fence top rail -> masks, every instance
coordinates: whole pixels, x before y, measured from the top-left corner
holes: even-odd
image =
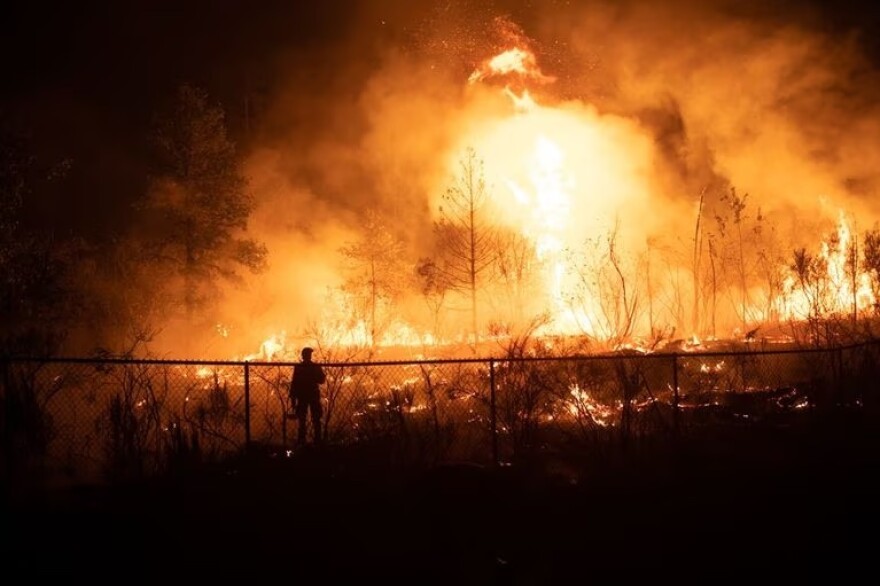
[[[322,366],[333,368],[368,366],[396,366],[483,363],[585,361],[613,361],[637,359],[652,360],[673,360],[691,358],[706,358],[736,356],[810,354],[814,354],[855,349],[880,345],[880,340],[838,346],[771,349],[738,350],[655,352],[614,352],[557,356],[488,356],[484,357],[405,360],[328,362],[320,362]],[[275,367],[293,367],[299,361],[254,361],[115,358],[101,357],[73,357],[1,356],[0,363],[60,363],[138,365],[198,366],[217,367],[239,367],[252,366]]]

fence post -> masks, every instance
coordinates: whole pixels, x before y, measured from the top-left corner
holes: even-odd
[[[676,437],[679,435],[679,392],[678,369],[678,354],[672,354],[673,378],[673,432]]]
[[[490,417],[492,448],[492,457],[493,465],[497,466],[499,463],[499,452],[497,432],[496,388],[495,381],[495,373],[494,360],[490,359],[489,362],[490,386]]]
[[[249,452],[251,440],[250,401],[249,374],[249,361],[244,361],[244,392],[245,414],[245,450]]]

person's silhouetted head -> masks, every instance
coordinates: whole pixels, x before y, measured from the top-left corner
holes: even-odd
[[[303,361],[307,361],[305,362],[311,361],[313,350],[311,347],[306,347],[302,349],[301,354]]]

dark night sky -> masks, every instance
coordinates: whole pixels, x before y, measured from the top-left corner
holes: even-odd
[[[265,0],[260,2],[135,0],[127,2],[49,2],[5,3],[0,18],[0,62],[5,80],[0,110],[4,122],[29,134],[36,152],[47,162],[69,157],[73,163],[63,191],[30,204],[43,219],[53,219],[60,226],[71,220],[107,227],[127,209],[128,202],[145,188],[146,130],[157,105],[180,81],[189,80],[204,86],[226,106],[231,132],[241,141],[244,124],[244,95],[271,92],[278,56],[297,54],[303,66],[317,72],[325,60],[346,59],[346,53],[332,50],[333,46],[357,47],[356,59],[369,59],[370,52],[428,14],[431,3],[380,1],[324,0],[320,2]],[[813,0],[814,20],[831,31],[844,32],[860,28],[869,54],[880,57],[878,9],[866,2]],[[776,16],[800,10],[805,3],[780,1],[758,4]],[[491,2],[503,11],[514,5],[543,9],[549,2]]]
[[[6,122],[29,137],[40,158],[47,163],[67,157],[73,160],[63,194],[53,194],[31,206],[42,219],[90,215],[96,225],[109,226],[145,184],[146,135],[153,111],[180,81],[193,81],[203,86],[226,106],[232,133],[242,130],[243,98],[250,84],[258,85],[271,70],[272,58],[282,50],[308,53],[320,46],[331,45],[349,32],[352,2],[266,2],[206,1],[170,2],[137,0],[133,2],[35,2],[3,8],[0,61],[6,80],[0,111]],[[102,202],[97,206],[82,206],[85,200]]]

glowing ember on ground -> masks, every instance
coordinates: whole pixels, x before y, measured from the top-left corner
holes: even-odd
[[[570,394],[572,398],[568,400],[566,406],[568,410],[569,414],[577,418],[586,417],[601,427],[605,427],[613,425],[615,419],[619,414],[619,410],[607,405],[605,405],[594,400],[587,391],[582,390],[578,385],[573,385],[570,389]]]
[[[724,369],[725,365],[725,360],[721,360],[713,364],[709,364],[703,363],[700,366],[700,372],[704,373],[715,372],[719,372]]]

